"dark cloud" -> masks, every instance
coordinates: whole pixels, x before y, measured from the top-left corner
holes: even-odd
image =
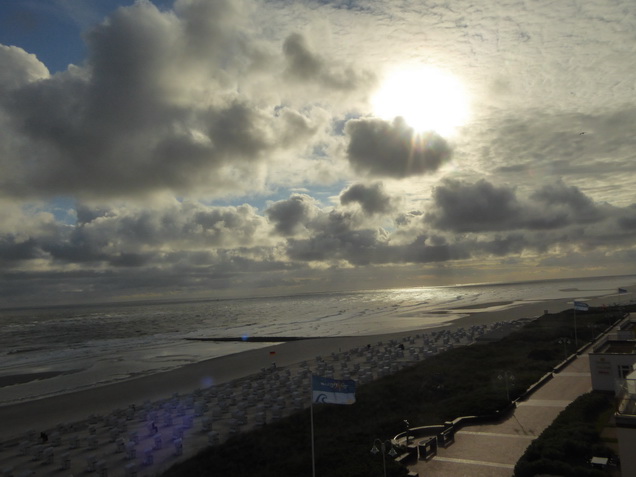
[[[352,203],[358,203],[364,212],[370,215],[377,214],[384,214],[389,212],[393,209],[391,197],[386,194],[381,183],[376,183],[371,185],[354,184],[340,194],[340,204],[345,205]]]
[[[292,236],[306,231],[309,224],[315,219],[318,214],[318,207],[316,201],[308,195],[300,194],[296,194],[286,200],[280,201],[273,204],[266,210],[266,215],[270,222],[274,224],[275,229],[281,236]]]
[[[350,138],[347,153],[350,164],[357,171],[371,176],[401,178],[435,172],[452,156],[451,146],[440,136],[434,133],[416,134],[401,118],[397,118],[392,122],[376,119],[357,119],[348,121],[344,130]]]
[[[287,67],[285,72],[287,77],[306,86],[310,84],[318,85],[337,92],[353,92],[357,89],[366,89],[375,82],[375,78],[370,72],[357,70],[350,66],[329,61],[313,52],[306,38],[298,33],[292,33],[284,40],[283,49]]]
[[[561,180],[556,183],[546,185],[531,195],[530,199],[540,202],[547,208],[552,211],[556,208],[564,208],[571,211],[572,219],[578,223],[593,223],[599,221],[604,216],[603,212],[589,197],[585,196],[581,190],[574,186],[568,187]]]
[[[622,215],[618,219],[618,223],[621,228],[625,230],[632,230],[636,231],[636,204],[632,204],[632,205],[625,209]]]
[[[437,210],[426,215],[426,220],[441,229],[461,232],[503,230],[509,229],[512,224],[516,224],[522,211],[522,206],[518,203],[514,190],[508,187],[496,187],[483,179],[474,184],[452,180],[448,180],[434,189],[433,198]]]
[[[612,213],[609,207],[602,208],[587,197],[576,187],[568,187],[561,181],[544,186],[525,199],[517,197],[515,189],[505,186],[496,186],[483,179],[475,183],[453,180],[447,180],[435,189],[433,195],[434,209],[426,214],[425,220],[437,228],[459,232],[478,232],[526,229],[533,230],[557,229],[584,223],[595,223]]]

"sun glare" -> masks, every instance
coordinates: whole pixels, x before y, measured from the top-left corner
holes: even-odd
[[[410,126],[418,132],[434,131],[444,137],[452,136],[468,119],[469,113],[469,103],[467,94],[461,82],[454,76],[442,70],[432,67],[420,67],[393,71],[385,78],[376,94],[372,99],[373,114],[383,119],[392,120],[400,115],[406,122]]]

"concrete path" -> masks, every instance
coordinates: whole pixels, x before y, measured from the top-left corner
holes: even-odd
[[[420,460],[416,464],[409,466],[409,470],[416,472],[423,477],[512,477],[515,465],[533,439],[539,436],[544,429],[549,426],[560,412],[579,396],[592,390],[588,354],[583,354],[576,359],[523,402],[519,403],[511,417],[498,424],[465,427],[455,434],[455,442],[446,448],[439,448],[436,456],[427,461]]]

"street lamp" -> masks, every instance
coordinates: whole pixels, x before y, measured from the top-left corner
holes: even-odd
[[[406,427],[406,447],[408,447],[409,443],[409,433],[410,425],[408,420],[405,420],[403,421]]]
[[[386,470],[386,461],[385,457],[386,449],[386,442],[389,442],[390,449],[388,453],[391,457],[395,457],[397,454],[390,440],[382,441],[378,438],[374,439],[374,444],[370,452],[375,455],[379,452],[383,453],[382,454],[383,465],[384,477],[387,475]],[[380,444],[380,448],[376,447],[378,442]]]
[[[507,396],[507,400],[510,401],[509,383],[509,379],[510,381],[514,381],[515,377],[507,371],[505,371],[497,377],[500,380],[504,380],[505,382]]]
[[[558,341],[559,344],[563,344],[564,346],[564,359],[567,359],[567,345],[571,342],[569,338],[560,338]]]

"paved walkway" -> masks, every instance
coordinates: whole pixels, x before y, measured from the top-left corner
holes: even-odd
[[[444,449],[440,447],[436,456],[428,461],[420,461],[409,467],[409,471],[415,471],[422,477],[512,477],[515,465],[533,439],[539,436],[544,429],[549,426],[560,412],[574,400],[592,389],[588,354],[583,354],[576,359],[523,402],[519,403],[511,417],[501,423],[466,427],[455,434],[455,442]]]

